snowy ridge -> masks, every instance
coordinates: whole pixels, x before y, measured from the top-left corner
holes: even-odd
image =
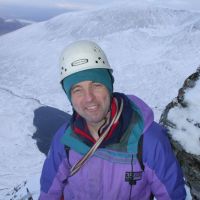
[[[130,7],[123,7],[125,8],[118,7],[96,10],[92,12],[83,12],[66,14],[60,15],[60,16],[48,21],[46,24],[47,29],[54,35],[62,37],[66,35],[70,35],[73,37],[94,37],[105,36],[116,32],[120,32],[125,31],[131,29],[148,28],[160,25],[163,26],[173,26],[182,25],[183,21],[185,23],[189,19],[199,17],[199,13],[192,13],[185,11],[172,10],[167,8],[161,8],[143,7],[135,8],[132,6]],[[77,17],[79,20],[75,23],[73,22],[77,20]],[[61,22],[58,24],[59,20]]]
[[[146,70],[146,74],[150,74],[156,71],[151,69],[165,65],[167,69],[163,69],[163,73],[171,73],[171,68],[185,56],[184,66],[177,65],[180,71],[183,67],[187,67],[190,73],[199,63],[199,58],[192,53],[196,50],[198,55],[198,46],[200,45],[199,36],[199,29],[195,29],[200,22],[200,14],[183,11],[173,10],[166,8],[138,7],[131,6],[122,8],[118,7],[102,9],[90,12],[80,12],[64,14],[54,18],[54,19],[27,27],[3,37],[0,41],[1,48],[0,49],[1,55],[0,70],[4,72],[0,75],[1,81],[1,85],[11,90],[15,90],[19,94],[34,95],[46,104],[54,106],[60,106],[63,110],[65,102],[52,104],[53,100],[48,101],[47,95],[52,91],[57,98],[60,98],[61,90],[59,84],[51,84],[59,82],[59,77],[54,75],[54,71],[58,71],[58,58],[63,47],[68,43],[77,39],[84,39],[89,38],[95,40],[103,46],[116,73],[121,73],[122,66],[129,69],[131,65],[134,72],[136,68],[149,66]],[[138,89],[130,82],[133,86],[122,89],[128,92],[134,91]],[[183,79],[187,76],[188,72],[183,71],[181,75]],[[9,52],[9,59],[11,59],[11,64],[7,60],[8,54],[5,52]],[[33,86],[36,81],[40,90]],[[140,74],[137,75],[141,76],[145,75],[142,69]],[[191,51],[187,51],[187,58],[185,49],[192,48]],[[49,85],[49,88],[44,88],[45,83]],[[20,81],[20,87],[15,86]],[[154,81],[149,83],[149,85],[154,84]],[[7,80],[12,77],[8,84]],[[114,50],[117,54],[112,54]],[[153,102],[149,102],[154,107]],[[33,76],[33,79],[27,78]],[[42,81],[39,77],[43,77]],[[119,44],[119,37],[121,41]]]
[[[5,19],[0,17],[0,36],[7,33],[14,31],[28,25],[32,24],[33,22],[28,21],[24,20],[14,19]]]
[[[75,40],[82,39],[90,39],[96,41],[105,51],[114,70],[115,82],[115,90],[131,94],[137,95],[146,101],[153,108],[157,122],[160,117],[160,115],[166,105],[174,98],[186,77],[192,73],[200,63],[200,13],[165,8],[133,5],[131,3],[124,6],[118,6],[102,8],[94,11],[75,12],[61,15],[48,21],[35,24],[28,26],[9,34],[0,37],[0,83],[1,87],[0,92],[1,97],[0,102],[0,106],[1,110],[0,117],[1,124],[0,128],[1,152],[0,159],[5,161],[0,166],[0,199],[6,199],[5,194],[12,188],[28,179],[32,180],[34,176],[38,180],[39,175],[43,163],[44,157],[38,150],[35,142],[31,137],[35,131],[33,124],[34,110],[41,106],[38,102],[50,106],[63,110],[69,113],[71,112],[70,104],[62,90],[59,83],[59,76],[58,61],[61,51],[66,45]]]

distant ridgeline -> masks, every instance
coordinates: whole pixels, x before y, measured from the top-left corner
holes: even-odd
[[[7,33],[14,31],[23,27],[31,24],[31,22],[19,20],[14,19],[12,20],[8,20],[1,18],[0,19],[0,36]]]
[[[180,89],[176,98],[170,103],[166,107],[161,116],[160,120],[160,124],[164,125],[168,129],[168,133],[172,146],[179,161],[183,170],[187,185],[190,187],[190,191],[193,199],[200,200],[200,139],[200,102],[197,102],[197,99],[199,99],[200,92],[194,87],[199,84],[200,78],[200,67],[198,67],[196,72],[189,76],[185,81],[183,85]],[[193,89],[194,95],[190,98],[195,97],[188,102],[187,98],[185,98],[188,92],[192,93],[191,92]],[[178,138],[185,137],[185,142],[180,142]],[[193,145],[194,150],[189,148],[184,148],[188,146],[189,147]],[[176,116],[173,118],[171,113]],[[195,144],[196,148],[197,151],[195,151]],[[191,102],[194,102],[193,106]],[[179,112],[179,114],[173,114]],[[189,108],[195,106],[191,109]]]

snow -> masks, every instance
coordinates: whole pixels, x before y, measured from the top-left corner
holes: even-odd
[[[199,123],[200,115],[200,92],[199,94],[200,88],[200,80],[198,80],[194,88],[190,89],[187,90],[185,96],[185,102],[189,105],[185,108],[181,107],[175,107],[169,111],[169,119],[172,123],[176,124],[176,129],[170,128],[170,131],[172,136],[174,140],[180,141],[181,144],[187,152],[192,154],[199,155],[200,155],[200,127],[195,126],[195,124]]]
[[[31,24],[36,22],[28,20],[22,19],[5,19],[5,22],[12,22],[10,23],[18,21],[19,22],[26,24]]]
[[[173,6],[164,7],[165,4],[158,6],[161,1],[153,1],[149,4],[137,1],[135,4],[128,0],[125,4],[115,4],[106,7],[90,11],[75,12],[63,14],[45,22],[36,23],[0,37],[0,119],[1,123],[0,130],[0,146],[1,152],[0,157],[1,161],[0,170],[0,199],[8,199],[12,198],[5,195],[18,185],[28,180],[25,187],[17,193],[19,199],[23,199],[27,192],[22,190],[27,187],[37,200],[39,189],[39,177],[45,156],[37,149],[36,141],[31,139],[37,128],[33,125],[34,115],[34,110],[42,106],[49,106],[71,113],[71,106],[60,86],[58,62],[61,51],[67,44],[80,39],[90,39],[97,42],[105,51],[114,70],[115,82],[115,91],[138,95],[151,106],[155,114],[155,120],[158,121],[162,112],[167,104],[176,96],[185,79],[196,70],[200,63],[200,13],[194,11],[180,3]],[[199,146],[196,142],[197,135],[193,134],[193,141],[190,133],[190,144],[187,143],[188,132],[183,135],[176,133],[177,139],[181,141],[187,150],[191,152],[199,152]],[[198,92],[190,92],[188,98],[188,103],[192,105],[189,111],[192,115],[194,111],[198,111],[194,119],[199,119],[199,101]],[[191,95],[194,102],[189,101]],[[192,131],[197,132],[193,127]],[[185,124],[180,126],[190,126]]]
[[[40,190],[40,186],[39,181],[40,175],[39,173],[35,173],[34,176],[32,176],[28,177],[26,181],[24,181],[16,186],[14,190],[5,196],[4,199],[14,200],[12,199],[19,200],[29,200],[29,199],[31,196],[33,200],[37,200],[39,198],[39,194],[38,191]]]
[[[0,157],[1,161],[0,170],[0,192],[8,191],[6,193],[12,188],[16,186],[27,179],[28,177],[33,176],[41,170],[41,166],[44,159],[44,155],[39,152],[35,143],[35,140],[32,139],[32,136],[35,131],[35,127],[33,125],[33,110],[38,107],[38,103],[32,100],[23,99],[14,95],[8,91],[0,90],[0,102],[1,108],[0,119],[1,123],[0,132],[1,144],[0,142],[1,153]],[[0,196],[0,199],[6,199],[4,198]]]

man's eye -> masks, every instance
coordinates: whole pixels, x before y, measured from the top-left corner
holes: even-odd
[[[76,93],[80,93],[81,91],[81,89],[80,88],[76,88],[71,91],[71,92],[75,94]]]
[[[93,83],[93,86],[96,87],[102,87],[102,84],[98,83]]]

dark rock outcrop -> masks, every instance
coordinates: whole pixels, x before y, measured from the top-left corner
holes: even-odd
[[[173,148],[176,155],[181,165],[186,181],[187,185],[189,186],[192,197],[195,200],[200,200],[200,152],[198,152],[195,155],[187,152],[184,148],[179,142],[174,139],[173,140],[172,129],[177,129],[177,125],[173,120],[173,122],[169,120],[169,115],[168,115],[170,110],[178,107],[182,109],[186,108],[190,106],[185,99],[185,95],[189,90],[194,89],[197,82],[198,81],[200,81],[200,67],[198,67],[196,72],[189,76],[185,81],[181,89],[179,90],[178,95],[174,100],[167,105],[161,116],[160,120],[160,124],[164,125],[168,130],[168,134]],[[184,119],[176,119],[178,123],[178,120],[184,120],[186,119],[187,123],[191,123],[192,125],[196,127],[200,130],[200,117],[198,121],[187,117]],[[199,144],[200,142],[200,137],[199,139]],[[199,90],[199,94],[200,96],[200,92]],[[190,140],[187,141],[190,142]]]

